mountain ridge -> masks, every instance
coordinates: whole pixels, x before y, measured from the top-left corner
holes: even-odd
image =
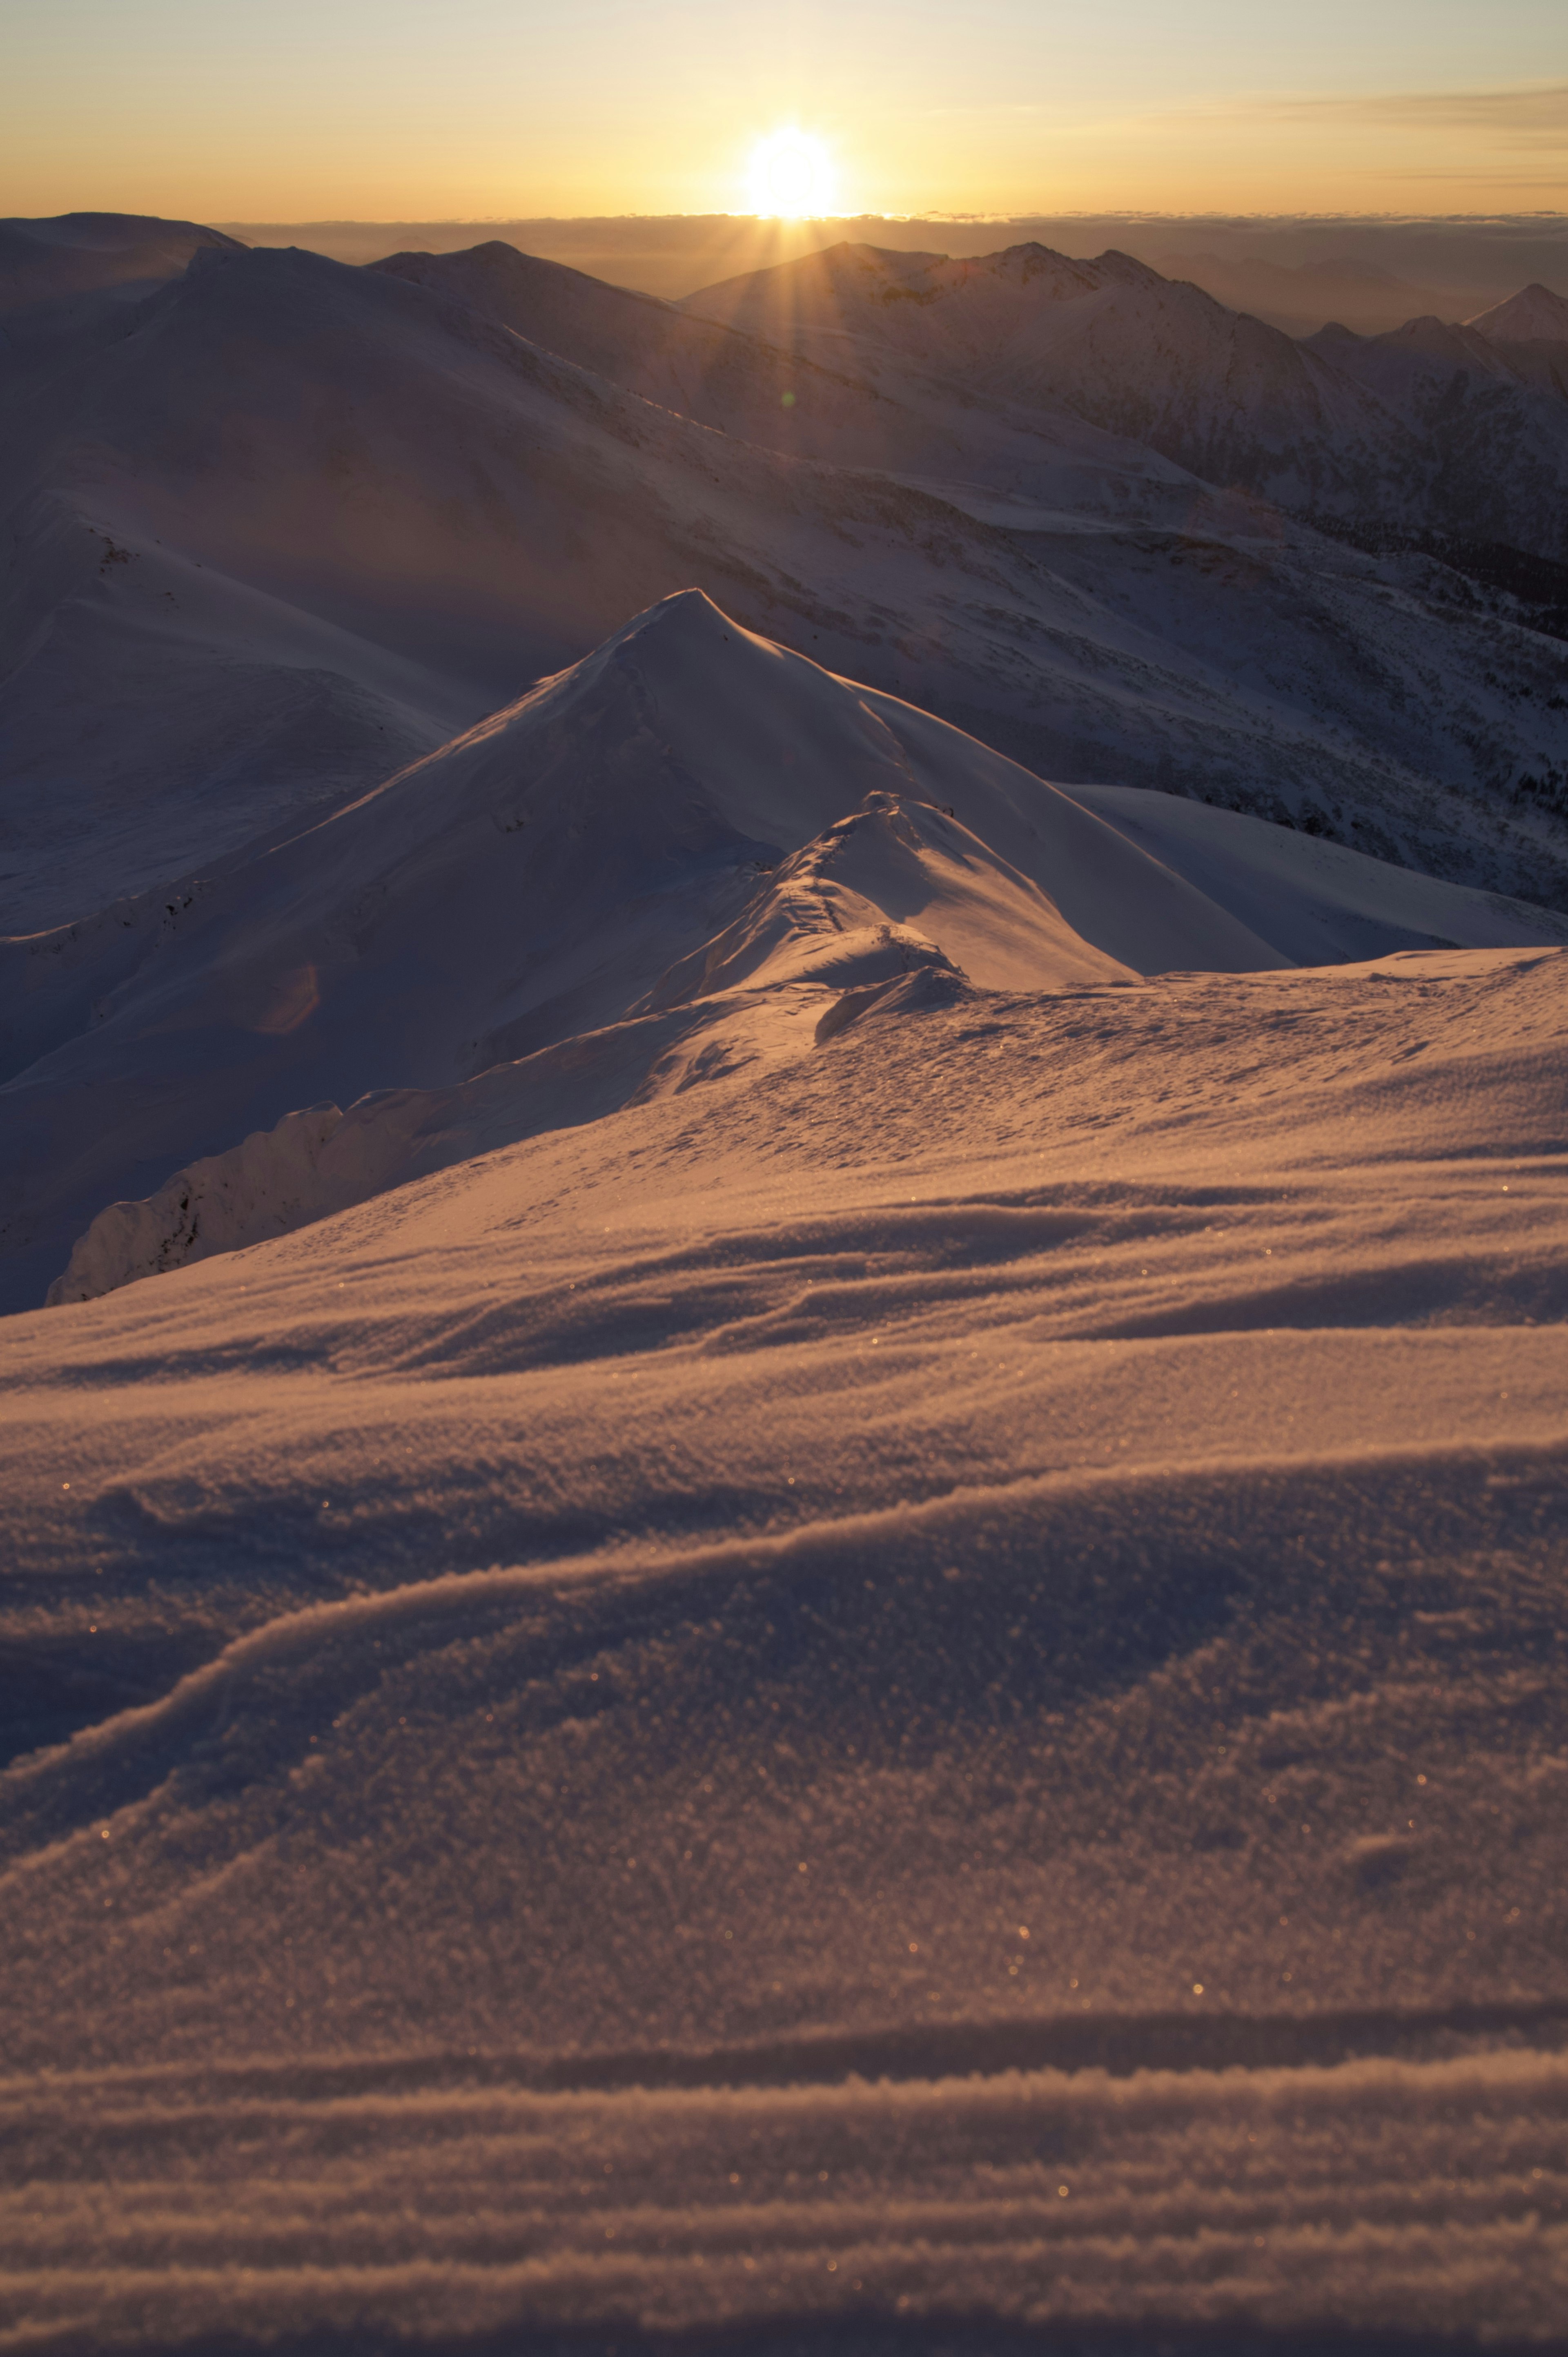
[[[267,1201],[266,1171],[314,1205],[357,1200],[420,1155],[470,1153],[475,1121],[495,1144],[598,1112],[657,1085],[685,1087],[811,1050],[904,976],[939,974],[983,992],[1122,988],[1170,972],[1271,973],[1308,958],[1366,956],[1429,946],[1553,946],[1568,941],[1568,919],[1378,868],[1377,863],[1273,831],[1274,865],[1244,834],[1258,823],[1189,805],[1191,824],[1148,834],[1112,795],[1062,791],[946,725],[746,630],[694,589],[635,616],[590,655],[320,822],[231,859],[147,908],[117,903],[92,924],[0,945],[0,983],[16,1008],[0,1094],[14,1135],[13,1171],[0,1211],[6,1295],[60,1280],[67,1299],[119,1254],[166,1267],[194,1189]],[[349,1108],[348,1125],[316,1135],[298,1108]],[[153,1212],[124,1211],[145,1190],[159,1189]]]

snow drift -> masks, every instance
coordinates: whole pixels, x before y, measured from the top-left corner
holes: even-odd
[[[86,2348],[338,2334],[440,2350],[476,2334],[695,2335],[738,2352],[790,2317],[813,2345],[940,2347],[956,2301],[972,2341],[1038,2328],[1246,2335],[1557,2330],[1564,1924],[1562,1516],[1568,1486],[1561,952],[1408,952],[1369,964],[985,992],[928,965],[881,989],[942,986],[791,1054],[476,1154],[301,1230],[9,1328],[0,1436],[1,1629],[15,1760],[0,1778],[0,2110],[16,2162],[0,2194],[0,2317]],[[702,997],[617,1028],[848,996],[787,980]]]

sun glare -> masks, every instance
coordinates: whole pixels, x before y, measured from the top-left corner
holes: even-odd
[[[759,215],[795,219],[824,215],[832,211],[836,195],[836,178],[830,156],[821,140],[791,128],[781,129],[758,144],[753,154],[748,173],[748,187],[752,208]]]

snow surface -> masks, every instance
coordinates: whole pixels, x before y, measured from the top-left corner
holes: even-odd
[[[216,231],[188,222],[111,213],[78,213],[46,219],[0,218],[0,342],[59,328],[68,317],[81,315],[93,298],[133,299],[183,274],[198,250],[242,251],[239,242]]]
[[[632,2319],[670,2327],[893,2314],[1538,2333],[1561,2324],[1567,1730],[1563,1707],[1565,963],[1559,951],[1408,952],[1369,964],[1016,993],[945,980],[922,1006],[874,1004],[832,1038],[466,1160],[281,1239],[4,1326],[5,1646],[18,1757],[4,1779],[0,1993],[7,2141],[0,2309],[12,2333],[163,2348],[221,2332],[458,2334]]]

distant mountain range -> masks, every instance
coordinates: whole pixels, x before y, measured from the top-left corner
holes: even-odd
[[[1374,339],[1326,328],[1305,344],[1116,252],[1077,263],[1030,244],[972,261],[846,245],[699,292],[682,307],[814,358],[845,360],[855,348],[897,353],[994,398],[1057,401],[1102,428],[1147,444],[1206,481],[1239,485],[1315,519],[1412,525],[1496,540],[1560,562],[1568,552],[1568,400],[1558,386],[1513,367],[1496,335],[1422,319]],[[1502,334],[1511,344],[1517,313],[1504,306]]]
[[[1219,298],[1301,335],[1336,319],[1365,332],[1380,332],[1425,311],[1450,320],[1466,318],[1533,280],[1568,290],[1568,216],[1543,214],[1458,218],[1176,216],[1123,211],[1112,214],[927,219],[873,216],[789,221],[732,215],[396,221],[225,222],[219,226],[249,245],[300,245],[338,260],[364,264],[398,250],[454,253],[491,238],[635,289],[679,299],[699,285],[845,242],[973,257],[1029,242],[1075,255],[1122,250],[1169,276],[1193,279]]]
[[[0,641],[0,714],[10,813],[0,904],[20,926],[151,884],[373,782],[676,589],[701,585],[747,625],[952,719],[1048,775],[1153,784],[1269,813],[1435,872],[1552,902],[1568,895],[1555,805],[1568,789],[1560,710],[1568,405],[1539,373],[1553,349],[1423,322],[1391,337],[1294,339],[1123,257],[1076,263],[1032,246],[961,264],[850,246],[666,305],[496,245],[355,269],[300,252],[248,252],[196,227],[89,220],[16,227],[0,388],[0,510],[12,561]],[[38,271],[49,252],[64,256],[53,296]]]

